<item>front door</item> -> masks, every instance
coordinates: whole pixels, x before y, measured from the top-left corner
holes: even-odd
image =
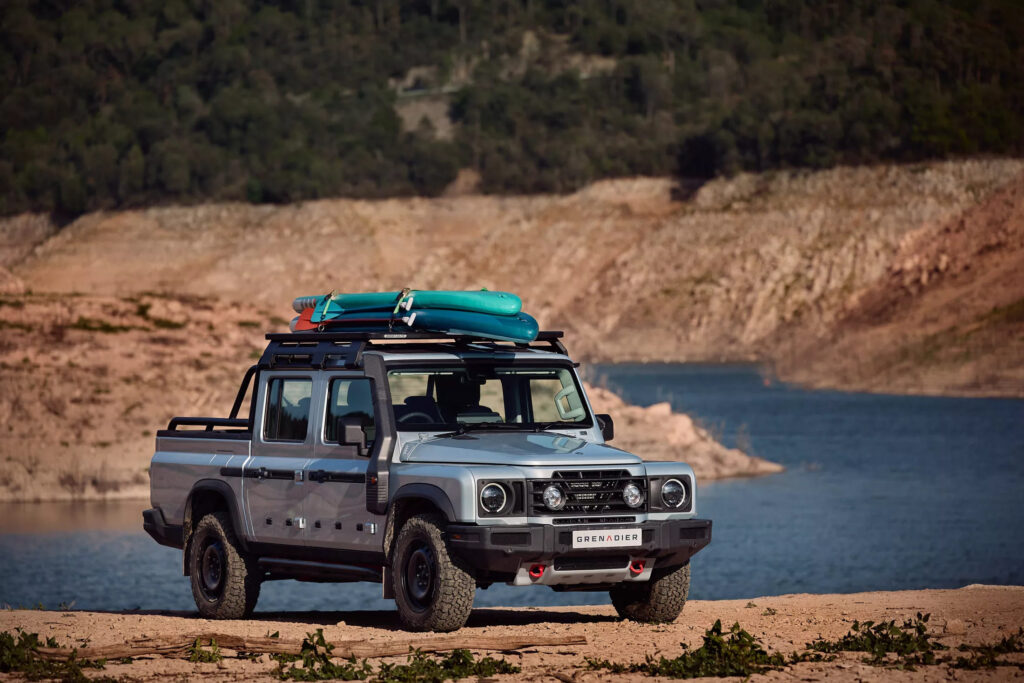
[[[310,420],[316,399],[313,376],[293,373],[268,372],[264,376],[268,379],[262,384],[257,406],[261,419],[253,436],[253,456],[245,465],[242,485],[252,536],[258,542],[292,545],[303,544],[307,530],[304,506],[305,469],[313,449],[313,437]]]
[[[308,521],[307,543],[311,546],[344,550],[380,552],[383,547],[384,516],[370,513],[366,508],[366,472],[378,422],[375,418],[371,380],[361,374],[338,372],[323,375],[321,391],[325,397],[322,426],[314,438],[314,458],[307,464],[305,513]],[[355,445],[339,443],[338,417],[359,418],[366,436],[366,447],[361,450]]]

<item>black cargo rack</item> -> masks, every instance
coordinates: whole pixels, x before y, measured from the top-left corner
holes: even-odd
[[[363,352],[371,347],[377,350],[404,352],[465,351],[470,345],[497,351],[514,351],[526,349],[548,350],[567,355],[567,351],[561,339],[565,334],[561,331],[541,331],[533,342],[523,343],[507,342],[464,335],[449,335],[431,332],[369,332],[341,331],[327,332],[270,333],[265,336],[269,343],[258,364],[263,369],[296,367],[321,369],[327,367],[360,367]]]

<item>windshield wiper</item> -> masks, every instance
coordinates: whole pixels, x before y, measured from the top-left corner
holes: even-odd
[[[439,438],[452,437],[465,434],[470,431],[491,429],[496,430],[510,429],[519,430],[525,426],[520,423],[488,422],[475,422],[471,423],[463,422],[457,422],[458,427],[454,431],[436,435]]]
[[[574,424],[563,421],[554,421],[552,422],[536,422],[529,425],[534,432],[540,432],[555,428],[561,428],[576,429],[570,425]]]

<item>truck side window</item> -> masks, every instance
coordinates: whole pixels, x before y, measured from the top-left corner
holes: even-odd
[[[264,439],[271,441],[286,441],[301,442],[305,440],[308,429],[312,383],[311,379],[287,378],[273,378],[268,381],[266,412],[264,423]]]
[[[371,445],[375,437],[374,412],[370,379],[355,379],[339,378],[331,381],[328,392],[327,411],[324,441],[334,443],[338,442],[338,435],[336,431],[338,417],[355,416],[360,417],[366,436],[367,446]]]

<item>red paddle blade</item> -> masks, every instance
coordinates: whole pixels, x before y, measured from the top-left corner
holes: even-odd
[[[305,308],[297,318],[294,328],[294,331],[309,331],[318,329],[318,324],[311,321],[311,317],[313,313],[314,308]]]

